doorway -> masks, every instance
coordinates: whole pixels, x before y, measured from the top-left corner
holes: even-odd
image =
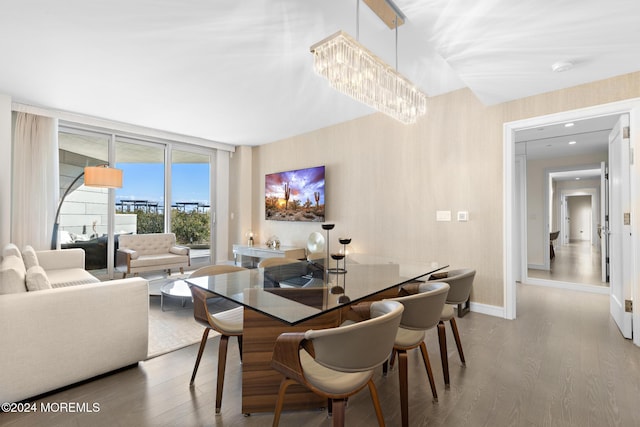
[[[631,150],[639,142],[636,133],[640,126],[640,98],[597,106],[511,122],[504,125],[504,171],[505,175],[504,186],[504,234],[505,238],[504,255],[505,259],[504,282],[504,317],[510,319],[516,318],[516,283],[526,277],[527,266],[523,262],[529,233],[525,231],[526,222],[521,218],[526,218],[528,211],[527,201],[518,190],[520,183],[526,180],[527,172],[526,161],[522,161],[523,153],[518,150],[516,142],[516,132],[540,127],[553,123],[562,123],[604,116],[630,114]],[[631,201],[629,214],[624,217],[629,219],[631,228],[640,227],[640,221],[632,211],[640,199],[638,179],[640,174],[635,163],[631,163],[629,180]],[[635,262],[631,260],[626,264],[631,266],[633,273],[630,281],[624,283],[624,297],[632,300],[634,296],[640,295],[640,287],[637,274],[639,269]],[[636,232],[630,236],[631,248],[629,255],[635,253],[635,249],[640,247],[640,238]],[[635,330],[640,330],[640,310],[630,314]],[[640,334],[635,334],[634,343],[640,346]],[[548,234],[548,229],[543,229],[537,236]]]

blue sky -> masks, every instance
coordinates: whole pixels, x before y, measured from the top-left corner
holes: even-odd
[[[123,188],[116,190],[116,201],[125,200],[145,200],[164,204],[164,165],[159,163],[119,163],[115,166],[123,170]],[[201,202],[209,205],[209,164],[204,163],[176,164],[172,165],[172,204],[176,202]]]

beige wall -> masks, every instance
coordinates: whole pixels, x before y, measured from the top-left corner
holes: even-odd
[[[353,250],[421,263],[437,262],[476,268],[477,274],[472,297],[474,303],[503,307],[503,124],[507,122],[626,99],[640,97],[640,72],[620,77],[489,107],[482,105],[469,90],[462,90],[430,99],[428,115],[414,125],[404,126],[381,114],[376,114],[292,138],[253,148],[251,186],[240,187],[240,181],[232,182],[231,198],[251,192],[252,226],[261,243],[274,233],[285,244],[304,246],[309,233],[320,230],[319,224],[283,223],[263,220],[264,174],[284,170],[324,164],[327,168],[327,221],[337,224],[331,239],[347,234],[353,238]],[[470,222],[435,222],[435,210],[451,210],[453,215],[460,210],[470,211]]]

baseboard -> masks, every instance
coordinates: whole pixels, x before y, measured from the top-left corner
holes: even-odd
[[[496,317],[505,318],[505,308],[503,307],[485,304],[470,302],[470,310],[477,313],[484,314]]]

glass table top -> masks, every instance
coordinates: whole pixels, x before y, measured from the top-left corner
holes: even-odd
[[[321,264],[308,261],[296,261],[284,265],[264,268],[250,269],[219,275],[184,279],[187,283],[209,291],[217,295],[292,325],[308,320],[330,311],[359,301],[399,285],[418,280],[425,280],[427,276],[448,266],[432,268],[419,267],[405,271],[399,263],[346,264],[343,268],[331,268],[326,272]]]

